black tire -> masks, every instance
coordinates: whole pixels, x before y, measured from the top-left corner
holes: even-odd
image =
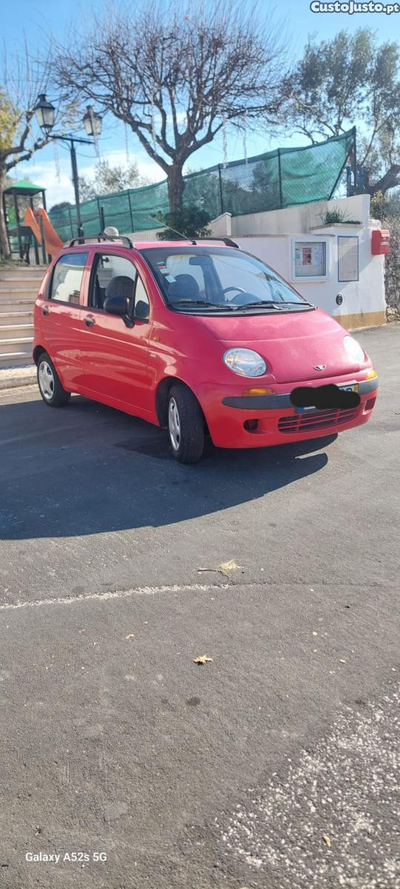
[[[168,427],[173,456],[177,460],[182,463],[196,463],[203,455],[205,434],[203,414],[197,400],[190,390],[181,385],[173,385],[169,393],[168,400]],[[178,420],[178,426],[175,425]]]
[[[42,398],[46,405],[53,407],[58,407],[65,406],[68,402],[71,394],[65,390],[62,385],[50,357],[46,352],[42,352],[37,363],[37,378],[39,390]]]

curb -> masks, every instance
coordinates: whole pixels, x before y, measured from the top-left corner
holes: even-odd
[[[5,390],[9,390],[14,388],[18,388],[32,386],[36,383],[36,372],[34,368],[29,374],[17,374],[14,372],[0,371],[0,391]]]

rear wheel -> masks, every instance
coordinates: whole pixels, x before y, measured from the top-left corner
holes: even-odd
[[[66,405],[70,397],[70,393],[64,390],[53,364],[48,354],[44,351],[40,356],[37,366],[37,378],[40,393],[45,403],[50,406],[59,407]]]
[[[174,458],[183,463],[195,463],[202,457],[204,446],[204,419],[199,405],[195,397],[190,390],[182,386],[173,386],[170,391],[168,402],[168,429]]]

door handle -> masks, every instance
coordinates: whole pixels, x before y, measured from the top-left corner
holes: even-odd
[[[93,326],[95,323],[95,319],[92,317],[86,317],[85,320],[85,325],[89,327]]]
[[[43,316],[47,316],[49,313],[49,308],[50,307],[47,306],[43,307],[42,312]]]

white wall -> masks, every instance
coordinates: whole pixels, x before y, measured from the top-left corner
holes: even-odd
[[[324,230],[323,236],[329,241],[329,263],[327,281],[308,281],[294,280],[292,275],[291,248],[292,237],[301,237],[305,232],[298,232],[291,235],[283,235],[252,237],[234,237],[242,249],[254,254],[270,265],[286,279],[308,300],[335,316],[364,315],[385,311],[384,282],[384,256],[371,256],[371,228],[355,229],[347,226],[337,226]],[[339,282],[337,271],[337,234],[357,235],[359,239],[359,282]],[[343,297],[342,305],[338,306],[335,300],[339,292]]]
[[[323,201],[307,204],[303,204],[280,210],[269,211],[255,214],[248,214],[232,218],[232,236],[265,234],[309,233],[314,226],[320,226],[327,211],[339,209],[346,214],[347,218],[356,220],[365,225],[368,224],[370,195],[360,195],[339,200]]]

